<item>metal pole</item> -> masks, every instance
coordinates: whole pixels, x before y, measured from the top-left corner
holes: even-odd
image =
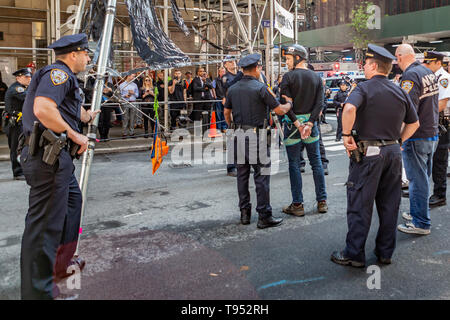
[[[74,26],[74,28],[72,34],[78,34],[81,27],[81,23],[82,17],[84,11],[86,0],[80,0],[80,4],[78,5],[77,10]]]
[[[294,25],[294,41],[297,45],[298,43],[298,0],[295,0],[295,8]]]
[[[106,14],[99,55],[98,66],[92,101],[91,110],[95,111],[100,109],[104,84],[105,82],[106,68],[111,46],[112,35],[114,26],[114,21],[116,10],[116,0],[108,0],[108,5],[106,9]],[[80,187],[82,194],[82,205],[79,236],[75,256],[78,256],[79,244],[82,231],[82,224],[84,213],[86,209],[88,180],[93,159],[95,147],[97,126],[98,126],[99,116],[97,115],[92,124],[89,125],[88,132],[89,143],[87,151],[84,153],[82,161],[82,167],[80,177]]]
[[[249,13],[248,20],[248,40],[251,45],[252,42],[252,18],[251,14],[252,10],[252,0],[248,0],[248,15]]]
[[[55,18],[56,22],[55,27],[56,30],[55,31],[56,40],[58,40],[61,36],[61,31],[60,14],[60,0],[55,0]]]
[[[270,34],[268,43],[269,47],[269,55],[270,59],[269,62],[270,74],[269,72],[270,80],[270,86],[273,87],[273,81],[274,83],[273,76],[273,50],[274,30],[274,26],[273,28],[274,20],[274,0],[270,0]]]
[[[236,20],[237,21],[238,29],[242,35],[242,37],[246,46],[249,48],[249,53],[253,53],[253,49],[248,37],[246,28],[245,27],[241,18],[237,7],[234,0],[229,0],[231,6]]]
[[[164,125],[167,132],[169,129],[169,106],[167,102],[168,102],[168,83],[169,69],[165,69],[164,72]],[[168,27],[168,0],[164,0],[164,32],[165,32],[167,36],[169,36]]]
[[[223,48],[223,47],[224,41],[224,25],[223,21],[224,17],[223,10],[223,0],[220,0],[220,12],[221,10],[220,19],[220,47]],[[224,53],[223,49],[220,51],[221,55],[221,58],[223,61],[224,57],[223,55]],[[223,63],[222,64],[223,66]]]

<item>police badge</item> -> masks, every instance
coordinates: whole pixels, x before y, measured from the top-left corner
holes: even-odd
[[[26,89],[20,86],[18,86],[17,85],[16,90],[18,93],[23,93],[25,90]]]
[[[412,89],[414,85],[414,82],[413,82],[409,80],[406,80],[401,83],[401,88],[404,89],[409,95],[409,93]]]
[[[65,83],[69,77],[68,78],[68,74],[64,71],[59,69],[52,69],[50,75],[50,77],[52,81],[55,86],[58,85]]]
[[[448,79],[442,79],[439,81],[441,85],[443,88],[447,88],[449,83]]]

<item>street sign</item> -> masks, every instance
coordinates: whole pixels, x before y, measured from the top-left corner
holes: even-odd
[[[265,28],[270,28],[270,20],[262,20],[261,23],[262,27]],[[273,25],[275,26],[275,21],[273,21]]]

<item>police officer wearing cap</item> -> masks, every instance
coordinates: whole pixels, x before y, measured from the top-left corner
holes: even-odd
[[[448,149],[450,145],[450,74],[445,71],[442,65],[445,55],[439,52],[430,51],[424,53],[424,65],[436,74],[439,90],[439,139],[437,147],[433,157],[432,174],[432,178],[434,183],[433,194],[429,200],[429,206],[432,207],[446,205],[446,200],[447,178],[446,176],[448,164]]]
[[[323,81],[318,75],[307,67],[308,54],[306,50],[303,46],[296,44],[291,45],[282,47],[282,54],[285,58],[290,71],[284,75],[281,85],[281,94],[289,97],[293,99],[293,108],[292,110],[295,115],[293,121],[284,117],[283,121],[286,123],[284,135],[285,139],[284,143],[287,151],[289,163],[289,172],[291,188],[292,201],[290,205],[283,207],[283,212],[289,214],[301,217],[305,215],[303,201],[301,167],[301,156],[302,146],[305,146],[313,172],[317,205],[319,213],[326,213],[328,209],[326,201],[327,197],[324,172],[321,159],[320,150],[320,134],[318,126],[318,121],[322,110],[323,100]]]
[[[340,89],[336,94],[333,99],[333,104],[334,104],[337,117],[336,143],[342,139],[342,111],[349,92],[348,89],[348,84],[345,80],[341,80],[339,83],[339,87]]]
[[[376,240],[375,253],[380,263],[389,264],[396,245],[396,227],[401,197],[401,174],[402,166],[400,145],[401,141],[407,140],[419,126],[418,118],[411,100],[406,93],[387,78],[392,69],[392,60],[396,58],[384,48],[369,43],[364,69],[367,81],[360,83],[349,96],[343,111],[343,130],[344,144],[350,157],[349,174],[347,184],[347,214],[348,230],[345,250],[332,252],[331,260],[338,264],[359,267],[365,266],[365,245],[370,227],[374,202],[376,203],[380,223]],[[404,122],[405,126],[401,129]]]
[[[90,61],[87,35],[77,34],[63,37],[48,47],[55,50],[56,62],[37,71],[31,81],[23,108],[23,130],[25,138],[25,145],[21,154],[21,163],[27,183],[30,187],[29,206],[26,218],[21,250],[21,291],[22,299],[49,299],[74,298],[61,295],[55,283],[67,276],[67,268],[73,264],[81,270],[85,264],[81,258],[73,259],[79,233],[82,200],[79,186],[74,174],[73,156],[77,152],[80,156],[87,148],[88,138],[77,131],[79,120],[87,124],[94,119],[98,112],[86,111],[81,105],[80,89],[75,74],[84,71]]]
[[[402,154],[404,166],[409,183],[409,190],[410,212],[401,215],[406,220],[405,223],[398,226],[399,231],[410,234],[427,235],[431,233],[431,222],[429,204],[429,199],[430,195],[429,190],[433,156],[438,142],[438,125],[439,117],[438,96],[439,90],[436,75],[429,69],[416,60],[414,50],[410,44],[401,44],[396,50],[398,65],[403,72],[401,86],[407,93],[410,97],[418,114],[420,123],[420,127],[409,140],[404,142]]]
[[[278,115],[285,115],[291,108],[291,102],[282,105],[278,102],[270,88],[258,80],[260,76],[259,62],[261,58],[260,54],[255,53],[242,58],[238,65],[243,68],[243,77],[238,83],[230,87],[227,93],[224,113],[225,119],[229,127],[230,132],[235,131],[232,138],[233,146],[228,149],[234,149],[234,158],[237,168],[237,182],[239,198],[239,206],[241,213],[241,223],[245,225],[250,224],[251,214],[251,208],[249,186],[250,167],[253,167],[257,198],[256,210],[259,215],[257,226],[259,229],[278,226],[283,220],[272,216],[272,209],[270,205],[270,149],[267,143],[267,106]]]
[[[28,68],[23,68],[13,73],[17,80],[11,85],[6,92],[5,97],[5,112],[4,117],[6,117],[6,126],[5,131],[8,137],[8,145],[10,149],[10,156],[13,173],[14,180],[25,180],[22,169],[18,160],[18,155],[17,150],[19,142],[19,137],[22,132],[22,108],[27,92],[27,88],[30,83],[32,74]]]

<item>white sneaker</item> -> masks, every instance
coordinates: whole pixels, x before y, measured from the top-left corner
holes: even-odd
[[[429,229],[424,229],[415,227],[415,225],[411,222],[407,222],[404,224],[398,225],[398,230],[402,232],[410,234],[427,235],[431,233],[431,230]]]
[[[407,212],[403,212],[402,214],[402,218],[408,221],[412,221],[413,220],[412,216],[408,213]]]

